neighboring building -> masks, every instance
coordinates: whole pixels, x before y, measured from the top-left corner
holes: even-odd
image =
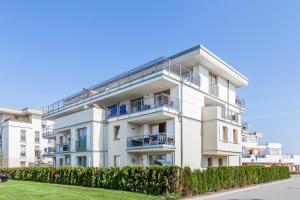
[[[46,140],[42,138],[42,111],[28,108],[22,110],[18,110],[5,108],[0,108],[0,167],[13,167],[34,166],[39,165],[52,164],[52,160],[46,159],[42,157],[42,150],[48,145]],[[44,122],[47,127],[50,122]]]
[[[44,156],[53,158],[55,166],[71,165],[76,166],[101,166],[150,165],[154,164],[186,166],[193,168],[204,168],[210,166],[233,166],[241,164],[242,141],[241,132],[241,116],[244,110],[244,101],[238,98],[236,94],[236,89],[248,85],[248,79],[205,48],[199,45],[167,58],[163,57],[146,64],[70,96],[44,108],[44,120],[54,120],[54,125],[44,132],[44,138],[55,140],[55,146],[47,151]]]
[[[293,170],[299,170],[300,164],[300,155],[282,155],[282,143],[270,143],[262,144],[261,140],[263,137],[263,133],[255,132],[252,133],[249,129],[247,124],[244,124],[242,132],[242,140],[243,156],[242,161],[243,165],[262,165],[267,167],[274,166],[289,166]]]

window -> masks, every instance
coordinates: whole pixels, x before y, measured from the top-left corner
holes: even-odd
[[[26,130],[21,130],[21,139],[20,137],[21,141],[22,142],[26,142]]]
[[[212,158],[208,158],[208,167],[212,167]]]
[[[26,167],[26,162],[25,161],[21,161],[20,164],[21,167]]]
[[[223,158],[219,158],[218,160],[220,168],[222,165],[223,167]]]
[[[21,145],[20,148],[20,156],[22,157],[26,157],[26,145]]]
[[[83,151],[86,150],[87,144],[87,129],[86,127],[84,128],[77,129],[77,134],[76,149],[79,150]]]
[[[120,140],[120,126],[114,126],[114,140]]]
[[[63,166],[64,161],[63,158],[60,158],[59,161],[59,166]]]
[[[120,156],[119,155],[115,155],[114,158],[114,165],[115,167],[119,167],[120,165]]]
[[[233,129],[233,143],[237,144],[238,142],[238,130],[237,129]]]
[[[223,141],[228,142],[228,128],[225,126],[223,126]]]
[[[78,156],[77,159],[77,166],[81,166],[86,167],[87,165],[87,157],[85,156]]]
[[[39,146],[35,146],[35,156],[36,158],[40,158],[41,157],[41,153],[40,148]]]
[[[35,143],[40,143],[40,132],[39,131],[35,131]]]

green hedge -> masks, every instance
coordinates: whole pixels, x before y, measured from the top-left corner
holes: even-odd
[[[20,168],[0,169],[0,173],[8,175],[10,179],[17,180],[31,181],[90,187],[113,189],[159,195],[169,193],[179,193],[184,196],[189,196],[238,187],[243,187],[247,185],[270,182],[276,180],[285,179],[290,177],[289,170],[287,167],[277,167],[267,168],[256,166],[224,167],[216,168],[209,168],[203,171],[197,170],[193,171],[189,168],[151,166],[151,167],[134,166],[130,167],[119,168],[69,167],[62,167],[58,168],[44,167],[32,167]]]

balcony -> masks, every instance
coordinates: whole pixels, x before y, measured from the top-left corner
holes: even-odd
[[[55,149],[55,153],[65,153],[70,152],[70,142],[65,142],[67,143],[57,144],[56,143]]]
[[[238,123],[239,121],[239,117],[238,113],[235,112],[229,109],[222,107],[221,110],[222,108],[222,113],[221,115],[223,119],[230,120],[232,122]]]
[[[241,108],[244,109],[245,107],[245,99],[243,99],[238,96],[236,96],[235,100],[235,104]]]
[[[55,148],[53,147],[48,147],[44,149],[43,157],[44,156],[50,156],[54,155],[55,151]]]
[[[198,85],[197,81],[197,77],[194,77],[193,74],[192,69],[186,68],[173,62],[172,60],[164,58],[159,58],[132,70],[108,80],[70,96],[63,99],[43,108],[43,115],[47,116],[51,114],[65,109],[72,105],[79,104],[83,101],[90,98],[104,94],[110,91],[115,91],[124,88],[129,85],[144,81],[144,79],[150,77],[155,74],[163,72],[166,72],[167,75],[172,76],[178,77],[178,79],[183,81],[189,84],[193,83]]]
[[[76,141],[75,144],[75,148],[77,152],[82,152],[87,150],[87,145],[85,141]]]
[[[161,134],[148,135],[144,135],[128,137],[127,140],[127,150],[131,151],[142,150],[156,150],[160,151],[165,150],[170,150],[175,149],[175,139],[173,135],[171,136],[169,136],[165,133],[159,133]]]
[[[238,113],[226,108],[222,106],[208,106],[203,108],[203,119],[204,121],[217,120],[222,120],[235,124],[241,124],[240,120],[240,116]]]
[[[214,84],[210,83],[209,86],[209,94],[211,94],[217,97],[219,96],[219,86],[216,84]]]
[[[165,108],[168,110],[173,110],[178,111],[179,109],[179,100],[176,98],[171,97],[170,95],[165,94],[161,94],[159,95],[154,96],[156,97],[148,98],[141,98],[130,102],[129,106],[125,104],[113,106],[106,110],[106,119],[110,118],[123,115],[132,114],[145,111],[149,111],[156,108]]]
[[[46,126],[48,127],[43,128],[43,138],[47,139],[55,137],[54,126],[52,125],[50,126]]]

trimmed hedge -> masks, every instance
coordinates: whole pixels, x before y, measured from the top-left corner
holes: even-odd
[[[227,189],[238,187],[243,187],[247,185],[264,183],[282,179],[290,178],[289,167],[276,167],[268,168],[256,166],[223,167],[215,168],[209,168],[203,171],[197,170],[193,171],[189,168],[169,167],[152,166],[148,167],[136,166],[127,167],[119,168],[69,167],[52,168],[50,167],[32,167],[20,168],[0,169],[0,173],[8,175],[10,179],[17,180],[51,183],[101,188],[138,192],[149,194],[159,195],[169,193],[179,193],[184,196],[189,196],[196,195]]]

